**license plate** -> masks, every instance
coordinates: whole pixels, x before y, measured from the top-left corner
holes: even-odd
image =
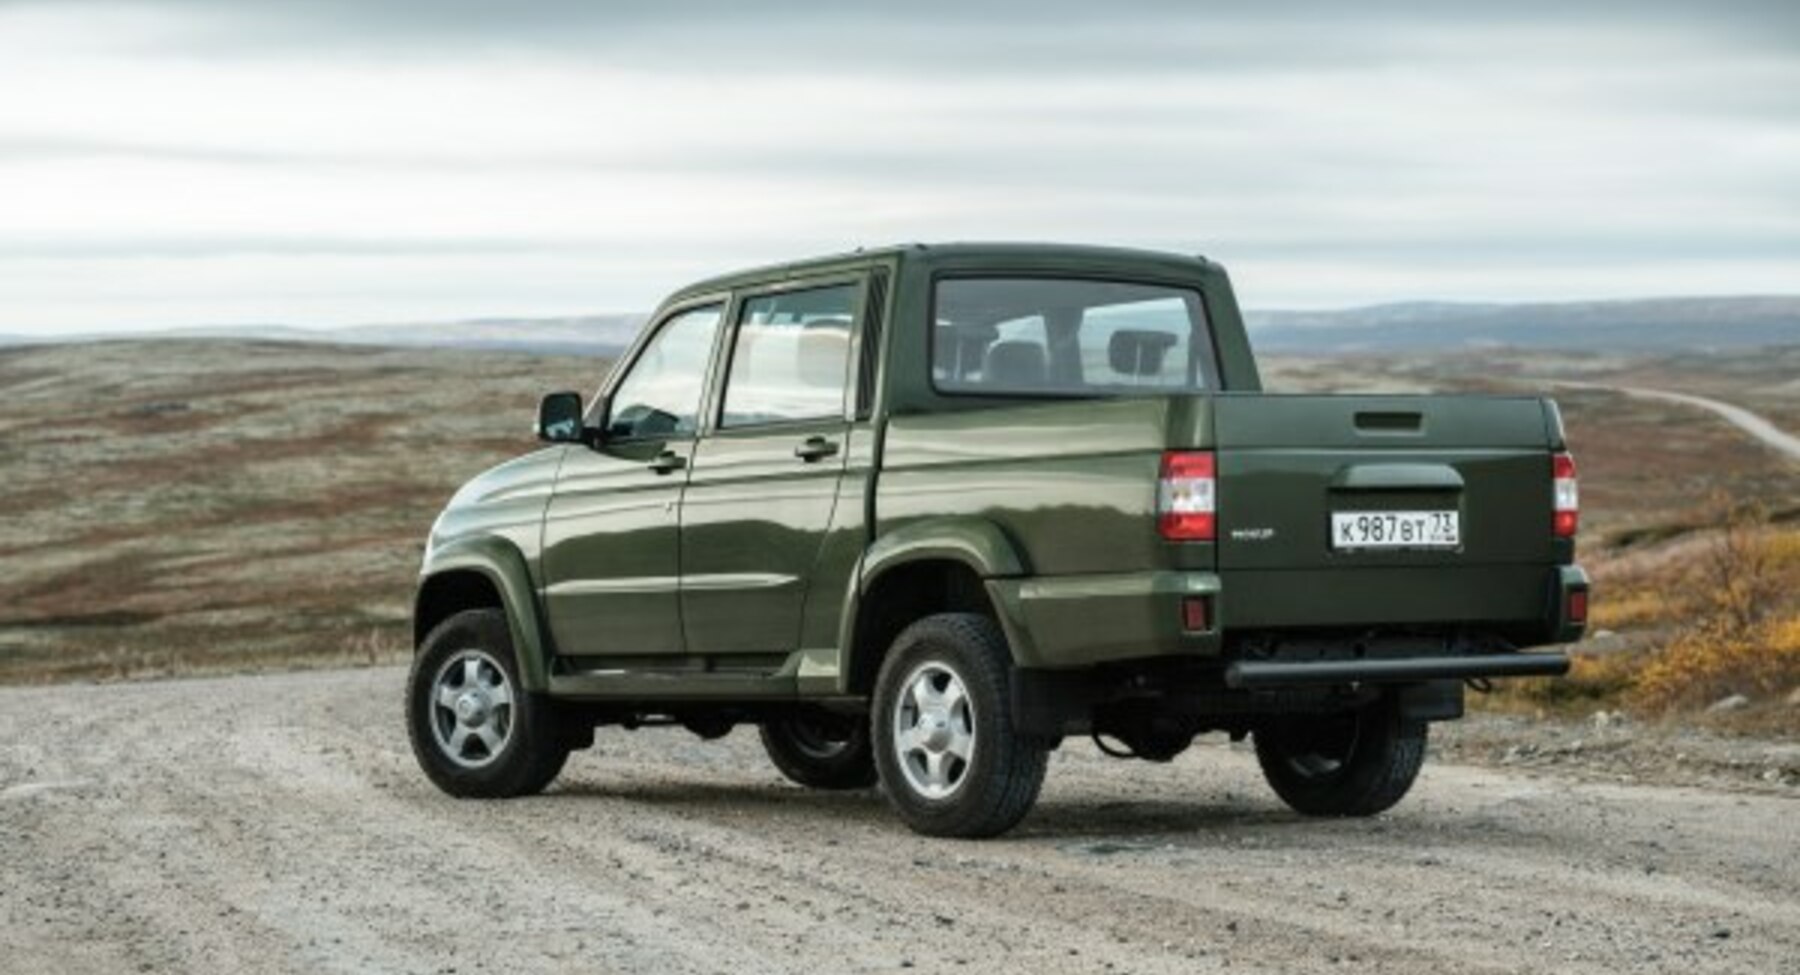
[[[1460,546],[1460,519],[1457,511],[1368,511],[1364,512],[1333,512],[1331,521],[1332,547],[1339,550],[1401,549],[1454,549]]]

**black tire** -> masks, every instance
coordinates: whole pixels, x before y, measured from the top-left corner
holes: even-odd
[[[458,612],[431,631],[416,653],[409,676],[406,700],[407,724],[414,755],[427,777],[445,793],[460,798],[509,798],[539,793],[557,777],[569,754],[569,737],[560,726],[555,702],[543,695],[524,692],[505,614],[496,608]],[[439,707],[434,700],[439,678],[473,656],[479,655],[478,666],[496,665],[503,672],[512,703],[489,708],[496,717],[505,714],[505,734],[497,750],[459,762],[440,739],[440,727],[456,728],[460,720],[453,709]]]
[[[1281,799],[1294,810],[1305,815],[1325,817],[1363,817],[1389,810],[1409,792],[1422,766],[1426,750],[1428,726],[1422,722],[1403,720],[1393,699],[1387,697],[1365,708],[1336,715],[1309,715],[1286,718],[1255,731],[1256,753],[1266,780]]]
[[[1004,833],[1023,819],[1037,799],[1047,770],[1047,744],[1024,738],[1015,733],[1011,713],[1010,656],[1003,633],[992,619],[976,614],[938,614],[917,621],[900,634],[885,657],[877,682],[871,718],[876,763],[885,794],[906,824],[916,832],[933,836],[970,838],[989,837]],[[944,767],[955,767],[955,782],[944,795],[931,796],[916,786],[908,771],[914,758],[902,758],[896,746],[896,721],[903,718],[909,706],[901,699],[920,676],[952,675],[962,687],[968,709],[959,712],[969,731],[968,760],[944,761]]]
[[[867,720],[821,712],[805,712],[775,718],[761,724],[760,735],[766,752],[777,769],[790,780],[805,787],[828,790],[852,790],[872,787],[878,782]]]

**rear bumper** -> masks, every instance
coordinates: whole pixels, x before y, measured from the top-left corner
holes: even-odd
[[[1538,676],[1560,676],[1569,672],[1570,659],[1562,653],[1503,653],[1457,656],[1438,656],[1397,659],[1365,659],[1334,661],[1238,661],[1225,667],[1224,684],[1237,690],[1370,683],[1412,683],[1437,680]]]
[[[1067,669],[1149,657],[1217,657],[1223,644],[1217,616],[1222,582],[1214,572],[1153,571],[1136,573],[991,579],[986,583],[993,603],[999,608],[1016,664],[1026,668]],[[1194,630],[1185,629],[1181,603],[1189,598],[1207,601],[1207,628]]]
[[[1236,570],[1220,573],[1172,570],[1131,573],[989,579],[986,586],[1008,636],[1018,667],[1068,669],[1152,658],[1217,659],[1225,655],[1226,635],[1357,629],[1457,627],[1492,633],[1517,648],[1572,642],[1581,638],[1586,620],[1574,619],[1575,593],[1586,594],[1590,582],[1580,566],[1475,566],[1452,569],[1376,568],[1286,571]],[[1204,602],[1205,627],[1188,628],[1182,604],[1191,599]],[[1461,676],[1525,676],[1551,672],[1502,670],[1489,672],[1444,674],[1443,680]],[[1434,679],[1427,675],[1391,678],[1400,682]]]

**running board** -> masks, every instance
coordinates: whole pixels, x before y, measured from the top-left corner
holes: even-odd
[[[1562,653],[1506,653],[1468,656],[1422,657],[1391,659],[1326,660],[1299,662],[1263,661],[1241,661],[1230,664],[1224,674],[1225,683],[1231,688],[1250,689],[1367,683],[1412,683],[1421,681],[1566,675],[1570,667],[1570,659]]]
[[[798,658],[794,655],[748,655],[705,658],[562,658],[549,675],[549,692],[555,697],[589,700],[636,700],[666,702],[745,701],[790,699],[796,694]]]

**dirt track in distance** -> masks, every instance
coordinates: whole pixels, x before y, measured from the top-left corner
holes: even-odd
[[[1800,803],[1785,797],[1595,783],[1510,771],[1430,763],[1415,793],[1393,813],[1369,821],[1305,822],[1276,803],[1243,750],[1206,744],[1166,767],[1104,760],[1084,741],[1058,752],[1042,804],[1014,835],[984,843],[933,841],[906,833],[876,793],[812,794],[779,780],[747,728],[715,744],[674,731],[604,732],[544,797],[505,803],[458,803],[434,792],[414,767],[397,714],[403,673],[392,669],[0,691],[0,936],[7,972],[296,971],[1012,972],[1800,972]]]
[[[1611,390],[1633,397],[1666,401],[1698,408],[1715,414],[1757,441],[1789,460],[1800,461],[1800,438],[1784,431],[1768,418],[1736,405],[1719,400],[1690,393],[1626,386],[1617,387],[1586,383],[1550,382],[1549,385],[1590,389]]]

